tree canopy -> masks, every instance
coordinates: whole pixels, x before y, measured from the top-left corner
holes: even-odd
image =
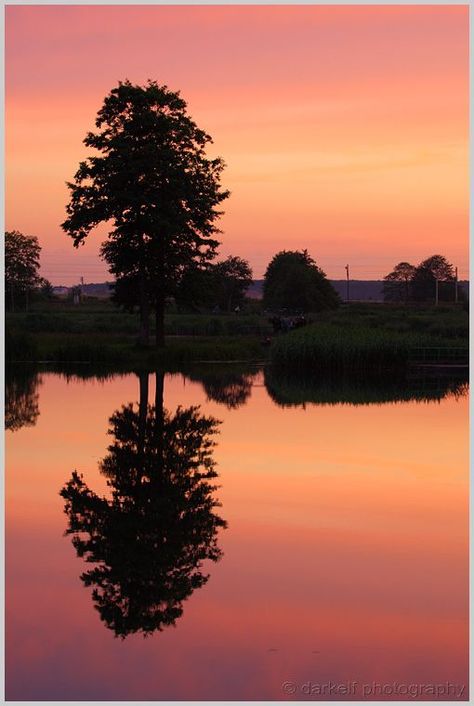
[[[36,236],[23,235],[19,230],[5,232],[5,285],[7,300],[12,311],[15,309],[15,301],[19,296],[24,299],[27,305],[29,292],[40,284],[41,279],[39,275],[41,247]]]
[[[338,294],[327,279],[323,271],[310,256],[306,249],[302,251],[282,251],[276,254],[268,265],[264,278],[263,301],[265,308],[273,310],[280,310],[284,309],[297,312],[319,311],[337,307],[339,300]]]
[[[383,287],[384,297],[385,301],[403,301],[408,302],[411,297],[411,282],[416,270],[414,266],[407,262],[400,262],[395,266],[394,270],[384,277],[384,283]]]
[[[217,307],[222,311],[232,311],[243,305],[246,291],[252,282],[252,271],[249,263],[245,259],[235,256],[230,256],[219,262],[206,264],[204,267],[197,265],[188,269],[184,275],[178,287],[175,295],[178,305],[188,308],[211,307]]]
[[[437,254],[425,259],[416,267],[406,262],[402,262],[396,265],[393,271],[384,277],[384,300],[389,301],[414,301],[425,302],[434,301],[437,293],[439,301],[454,301],[454,293],[455,271],[452,264],[443,256]]]
[[[427,301],[434,300],[436,296],[436,285],[438,288],[438,299],[448,301],[453,299],[453,283],[455,279],[454,269],[444,256],[438,255],[433,255],[420,263],[413,274],[412,285],[413,299],[416,301]]]
[[[143,344],[148,344],[150,308],[155,309],[157,345],[164,344],[164,308],[166,296],[172,295],[184,272],[195,263],[205,263],[215,257],[218,242],[214,236],[219,232],[215,224],[221,213],[217,207],[230,193],[220,188],[220,179],[224,164],[221,158],[208,159],[205,149],[213,141],[206,132],[198,128],[187,112],[187,105],[180,94],[150,80],[145,86],[133,85],[128,80],[117,85],[105,99],[96,119],[97,132],[89,132],[83,143],[99,153],[81,162],[73,182],[68,184],[70,195],[66,219],[62,226],[77,247],[86,239],[92,229],[100,223],[110,221],[113,226],[101,248],[101,254],[118,280],[125,278],[136,287],[141,316],[140,339]]]

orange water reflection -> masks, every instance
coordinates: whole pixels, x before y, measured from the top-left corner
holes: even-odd
[[[59,491],[74,469],[79,469],[96,492],[107,491],[97,466],[111,440],[106,435],[110,415],[123,404],[139,399],[136,375],[104,381],[67,382],[63,377],[44,373],[39,391],[40,414],[35,425],[7,434],[6,517],[7,530],[7,698],[80,700],[253,699],[308,698],[303,685],[356,681],[359,699],[363,683],[441,684],[447,681],[464,688],[461,698],[467,698],[468,658],[468,429],[467,398],[450,397],[438,403],[409,402],[366,406],[338,405],[283,409],[271,402],[259,376],[247,404],[234,410],[208,400],[201,385],[177,375],[165,378],[165,406],[201,404],[204,412],[223,420],[215,454],[221,486],[217,492],[228,528],[219,539],[224,559],[209,567],[210,581],[190,597],[176,626],[147,639],[135,635],[120,642],[103,625],[78,577],[84,568],[64,533],[67,524]],[[288,680],[296,685],[297,693],[286,695],[281,686]]]

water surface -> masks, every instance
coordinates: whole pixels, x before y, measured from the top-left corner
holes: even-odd
[[[440,392],[386,393],[352,383],[334,390],[322,385],[308,389],[258,370],[217,375],[209,371],[182,375],[127,375],[83,379],[45,372],[17,376],[7,385],[6,572],[7,700],[322,699],[407,698],[402,689],[417,687],[411,698],[434,699],[426,689],[437,687],[436,699],[468,698],[468,428],[467,397],[458,385]],[[453,689],[443,694],[441,687],[449,682]],[[317,692],[329,683],[334,691]]]

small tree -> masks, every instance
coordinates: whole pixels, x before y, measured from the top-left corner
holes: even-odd
[[[384,282],[383,289],[385,301],[393,301],[398,302],[402,301],[407,302],[411,299],[411,284],[416,268],[408,262],[400,262],[395,266],[394,270],[384,277]]]
[[[36,291],[36,295],[39,299],[51,301],[55,298],[53,285],[48,279],[41,277],[37,284]]]
[[[188,268],[181,278],[175,292],[175,299],[176,303],[180,309],[198,311],[203,307],[208,308],[216,305],[217,297],[217,284],[215,274],[215,268],[210,264],[204,267],[197,265]]]
[[[248,261],[236,256],[230,256],[224,260],[216,264],[213,269],[216,280],[217,290],[217,303],[222,310],[227,311],[231,311],[243,304],[245,293],[252,282],[252,271]]]
[[[83,144],[99,152],[80,164],[73,183],[68,184],[72,196],[67,207],[68,217],[62,226],[78,248],[97,224],[111,220],[113,227],[102,247],[101,254],[117,279],[125,278],[136,283],[140,312],[140,342],[148,345],[150,308],[154,308],[156,317],[156,345],[164,345],[164,309],[166,297],[173,294],[184,272],[195,262],[204,263],[213,259],[218,242],[212,237],[219,232],[214,223],[221,214],[217,207],[230,194],[220,189],[220,176],[224,166],[221,158],[207,159],[205,149],[212,141],[210,136],[196,125],[187,112],[187,105],[178,93],[150,80],[144,87],[125,81],[112,90],[105,99],[96,119],[97,132],[87,134]]]
[[[275,310],[285,309],[304,312],[325,310],[337,307],[339,300],[338,294],[327,279],[323,271],[309,255],[306,249],[302,251],[281,251],[275,255],[268,266],[264,277],[263,300],[265,308]]]
[[[240,257],[230,256],[220,262],[207,264],[205,267],[194,265],[185,272],[176,290],[175,296],[178,306],[190,309],[197,309],[204,307],[218,306],[222,311],[231,311],[243,304],[245,293],[252,281],[252,271],[248,262]]]
[[[11,311],[15,310],[15,300],[18,295],[25,300],[25,308],[28,309],[28,293],[40,283],[39,273],[41,249],[37,237],[25,235],[17,230],[5,232],[5,286],[7,301],[9,301]]]

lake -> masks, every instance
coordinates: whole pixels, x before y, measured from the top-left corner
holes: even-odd
[[[464,700],[468,699],[468,386],[434,379],[413,380],[406,385],[294,380],[251,366],[242,371],[223,366],[174,374],[70,374],[22,370],[7,377],[6,434],[6,698],[10,700]]]

